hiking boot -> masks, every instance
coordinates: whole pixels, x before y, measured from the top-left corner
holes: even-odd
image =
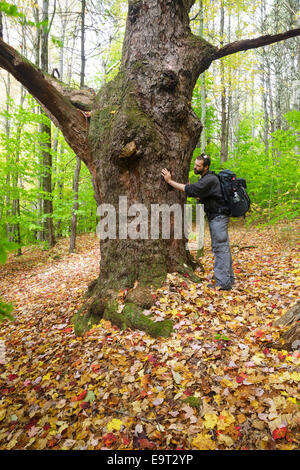
[[[208,284],[207,287],[208,288],[212,289],[216,291],[217,290],[221,290],[230,291],[231,289],[231,287],[227,288],[212,284]]]

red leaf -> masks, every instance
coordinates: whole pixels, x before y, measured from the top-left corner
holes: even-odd
[[[71,327],[70,328],[66,328],[66,329],[60,331],[63,333],[73,332],[73,328]]]
[[[155,448],[157,446],[154,443],[145,438],[143,438],[139,440],[139,443],[140,447],[144,448],[145,449],[151,450]]]
[[[125,445],[129,445],[130,443],[130,439],[127,437],[123,437],[123,444]]]
[[[244,380],[244,378],[239,376],[236,377],[236,382],[238,383],[242,383]]]
[[[25,428],[27,431],[30,430],[31,427],[36,426],[37,422],[38,424],[39,419],[37,418],[33,418],[30,422],[25,425]]]
[[[54,439],[52,439],[52,441],[51,439],[47,445],[47,447],[51,448],[56,445],[56,442],[58,442]]]
[[[189,388],[185,390],[184,393],[186,396],[190,396],[193,395],[193,390],[190,388]]]
[[[272,436],[275,440],[285,438],[287,432],[287,428],[285,427],[281,427],[283,428],[276,429],[273,431]]]
[[[9,381],[12,381],[18,377],[18,375],[16,374],[10,374],[8,377]]]
[[[101,367],[100,364],[93,364],[92,367],[93,372],[97,372],[100,368]]]
[[[90,403],[88,402],[82,402],[81,404],[80,402],[80,407],[83,409],[85,409],[89,407],[90,405]]]
[[[257,330],[259,331],[256,331],[255,336],[257,338],[261,338],[264,334],[265,333],[261,330]]]
[[[157,364],[157,358],[154,356],[151,355],[147,357],[148,361],[155,365]]]
[[[105,445],[105,446],[110,447],[112,444],[113,443],[117,441],[117,440],[116,436],[112,433],[109,433],[105,435],[104,434],[103,438],[102,438]]]
[[[84,399],[87,393],[86,389],[85,391],[84,391],[77,396],[76,400],[79,401]]]

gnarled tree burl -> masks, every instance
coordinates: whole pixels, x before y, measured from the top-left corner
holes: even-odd
[[[191,157],[201,131],[201,123],[191,108],[192,93],[199,75],[209,67],[212,61],[236,52],[266,45],[299,35],[300,29],[291,30],[280,34],[235,42],[219,49],[202,38],[192,35],[189,24],[189,12],[194,0],[129,0],[127,22],[120,69],[116,78],[107,84],[94,96],[85,91],[67,89],[63,84],[44,74],[12,48],[0,40],[0,66],[10,72],[40,103],[56,125],[61,129],[69,145],[88,167],[91,175],[97,203],[109,203],[115,206],[118,218],[119,196],[127,196],[128,206],[134,203],[143,203],[150,210],[151,204],[184,204],[184,194],[171,189],[160,176],[161,169],[165,167],[175,174],[178,181],[187,181]],[[101,242],[100,278],[89,285],[87,304],[76,316],[77,333],[89,322],[99,321],[101,317],[107,318],[120,326],[144,329],[153,336],[168,336],[173,326],[168,321],[155,323],[141,313],[143,307],[151,305],[151,298],[143,288],[161,285],[167,273],[176,271],[193,273],[195,262],[185,248],[186,240],[173,239],[171,230],[171,239],[143,240],[106,240]],[[128,298],[122,313],[117,312],[117,295],[120,288],[132,288],[137,279],[141,288]],[[92,110],[89,124],[81,110]]]

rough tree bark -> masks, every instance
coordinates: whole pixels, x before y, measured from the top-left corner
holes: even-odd
[[[296,350],[300,351],[300,302],[299,300],[294,304],[293,304],[286,314],[279,318],[274,322],[274,326],[282,327],[282,331],[279,340],[269,345],[275,349],[279,349],[292,350],[290,351]]]
[[[89,126],[82,112],[82,90],[75,94],[35,68],[4,42],[0,40],[0,66],[11,72],[44,106],[48,113],[64,134],[69,144],[90,170],[97,203],[111,203],[115,208],[118,222],[120,196],[127,196],[127,204],[143,203],[150,213],[150,204],[185,204],[184,194],[171,189],[160,176],[161,169],[167,167],[177,180],[183,182],[187,181],[191,156],[201,133],[201,124],[191,107],[193,89],[200,74],[208,68],[213,60],[239,51],[258,47],[300,34],[300,29],[277,35],[236,42],[219,49],[191,33],[189,25],[189,12],[194,0],[130,0],[120,71],[114,80],[104,85],[93,101],[93,96],[85,96],[85,107],[92,110]],[[121,327],[141,328],[154,336],[171,334],[172,325],[168,321],[155,323],[142,314],[143,307],[151,305],[151,297],[147,288],[161,285],[167,273],[176,271],[193,274],[195,262],[185,247],[187,241],[175,239],[171,231],[171,239],[121,239],[101,241],[100,277],[91,283],[88,294],[90,298],[77,316],[77,332],[80,332],[80,319],[85,323],[98,321],[102,317],[109,319]],[[120,289],[129,289],[136,285],[136,280],[140,285],[132,291],[122,312],[118,311],[117,296]]]

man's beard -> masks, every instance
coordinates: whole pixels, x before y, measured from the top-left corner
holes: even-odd
[[[202,177],[203,171],[204,170],[200,170],[194,169],[194,174],[197,175],[201,175]]]

